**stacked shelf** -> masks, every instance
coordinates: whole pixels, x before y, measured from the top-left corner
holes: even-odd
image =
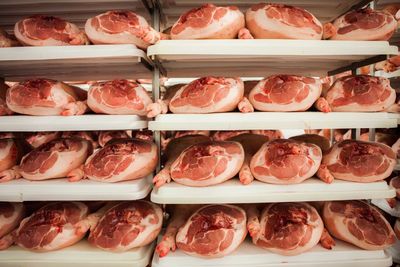
[[[48,78],[62,81],[82,83],[89,81],[119,79],[148,79],[152,77],[153,62],[148,58],[145,52],[132,45],[98,45],[51,47],[17,47],[0,49],[0,77],[12,82],[32,78]],[[0,201],[96,201],[135,200],[145,198],[151,190],[151,177],[138,180],[111,184],[85,180],[73,183],[69,182],[65,179],[58,179],[43,181],[16,180],[0,184]],[[126,267],[131,266],[146,267],[151,260],[154,244],[122,253],[107,252],[90,245],[85,240],[73,246],[57,251],[45,253],[37,253],[28,251],[15,246],[0,252],[0,266],[11,266],[104,266]],[[8,0],[0,2],[0,27],[11,32],[15,23],[21,18],[35,14],[53,15],[66,19],[82,28],[87,19],[106,11],[118,9],[129,9],[143,16],[149,21],[152,17],[149,11],[152,6],[152,0],[117,0],[113,1],[99,0]],[[87,131],[110,130],[137,130],[147,128],[147,118],[130,115],[108,115],[86,114],[81,116],[64,117],[60,116],[28,116],[16,115],[0,117],[0,132],[35,131]]]
[[[93,247],[86,241],[81,241],[81,242],[73,246],[57,251],[41,253],[30,252],[15,246],[3,251],[0,251],[0,260],[2,266],[13,267],[45,267],[58,266],[65,267],[69,266],[84,267],[107,267],[111,266],[122,267],[146,267],[150,261],[154,244],[148,246],[135,249],[122,253],[117,253],[107,252]]]
[[[153,257],[152,266],[157,267],[183,266],[202,267],[210,267],[219,266],[223,267],[234,266],[272,267],[287,266],[295,266],[299,267],[318,266],[334,267],[339,266],[368,267],[391,266],[391,258],[385,251],[370,251],[362,250],[346,243],[336,240],[336,246],[331,250],[327,250],[318,245],[306,253],[295,256],[284,256],[272,253],[253,245],[250,240],[246,240],[236,251],[229,255],[222,258],[212,259],[205,259],[190,257],[178,250],[164,258],[160,258],[156,255]]]

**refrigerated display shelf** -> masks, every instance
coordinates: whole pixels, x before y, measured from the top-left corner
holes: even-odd
[[[303,0],[299,1],[293,0],[273,0],[267,2],[272,3],[278,3],[292,5],[303,8],[309,11],[319,19],[324,22],[329,21],[350,10],[354,5],[359,7],[370,2],[371,1],[349,0],[321,1],[315,0]],[[178,20],[179,16],[186,12],[190,9],[200,7],[203,2],[195,0],[158,0],[161,6],[161,10],[163,15],[162,17],[166,24],[166,27],[172,26],[173,23]],[[216,0],[211,2],[218,6],[223,6],[234,5],[239,7],[244,13],[251,5],[258,4],[260,0],[240,1]]]
[[[327,184],[315,178],[309,179],[299,184],[287,185],[278,185],[263,183],[258,181],[254,181],[248,185],[242,185],[237,178],[233,179],[217,185],[205,187],[189,187],[173,182],[164,185],[159,188],[153,188],[151,195],[151,201],[161,204],[191,204],[226,203],[263,203],[313,201],[334,200],[365,199],[390,198],[395,196],[395,190],[389,187],[385,181],[369,183],[359,183],[337,180],[331,184]]]
[[[378,55],[398,55],[398,47],[389,45],[387,41],[341,41],[307,40],[258,40],[163,40],[149,47],[147,52],[148,56],[161,63],[162,69],[168,77],[195,77],[212,75],[219,76],[228,76],[257,77],[280,73],[310,76],[326,76],[328,72],[345,67],[350,67],[353,63],[367,60]],[[385,60],[378,57],[376,61]],[[369,61],[370,65],[375,61]]]
[[[103,80],[123,78],[129,79],[142,78],[152,78],[151,63],[144,52],[133,45],[100,45],[66,46],[28,47],[22,47],[0,48],[0,77],[4,78],[8,81],[18,81],[30,78],[47,78],[59,80],[76,81],[84,81]]]
[[[61,267],[108,267],[112,266],[119,267],[146,267],[150,262],[153,250],[154,244],[148,246],[130,250],[126,252],[120,253],[107,252],[98,248],[92,246],[85,240],[84,240],[74,245],[61,250],[50,252],[40,253],[28,251],[16,246],[12,246],[6,250],[0,251],[0,258],[1,266],[14,267],[50,267],[54,266]]]
[[[331,250],[325,249],[318,245],[309,251],[299,255],[293,256],[285,256],[269,252],[254,245],[247,239],[236,251],[229,255],[222,258],[206,259],[189,256],[178,249],[174,252],[172,252],[165,257],[161,258],[156,254],[153,255],[152,265],[154,267],[186,266],[197,267],[226,267],[235,266],[266,267],[293,266],[300,267],[319,266],[330,267],[344,266],[361,267],[384,267],[391,266],[392,262],[391,256],[382,250],[376,251],[371,251],[363,250],[352,245],[336,240],[336,246]]]
[[[0,184],[0,201],[16,202],[29,201],[92,201],[135,200],[145,198],[151,190],[151,176],[143,179],[116,183],[105,183],[88,180],[84,180],[77,182],[68,182],[67,179],[56,179],[41,181],[29,181],[24,179],[14,180]]]
[[[0,3],[0,27],[1,27],[11,32],[13,29],[16,22],[25,17],[38,14],[58,16],[68,21],[76,24],[81,28],[83,28],[86,20],[101,13],[111,10],[121,10],[126,9],[131,10],[145,17],[149,21],[151,17],[146,5],[152,2],[151,0],[115,0],[111,1],[107,0],[2,0]]]
[[[74,131],[107,130],[117,130],[140,129],[145,129],[148,125],[148,121],[144,118],[134,115],[99,115],[89,114],[91,115],[69,116],[28,116],[22,115],[0,116],[0,132],[25,131]]]
[[[396,204],[394,208],[390,207],[386,199],[374,199],[370,202],[385,212],[394,217],[400,218],[400,201],[396,199]]]
[[[329,113],[315,112],[260,112],[248,113],[230,112],[228,113],[200,114],[168,114],[158,115],[155,120],[149,122],[149,129],[161,131],[166,130],[255,130],[282,129],[325,129],[329,128],[336,129],[363,128],[393,128],[397,127],[399,115],[395,114],[381,112],[371,113],[367,113],[333,112]]]

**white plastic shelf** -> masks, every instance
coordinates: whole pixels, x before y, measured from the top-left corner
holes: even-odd
[[[61,267],[107,267],[111,266],[122,267],[146,267],[150,262],[154,245],[154,244],[144,247],[133,249],[129,251],[121,253],[117,253],[107,252],[90,245],[87,241],[84,240],[74,245],[58,251],[42,253],[37,253],[25,250],[17,246],[13,246],[6,250],[0,251],[0,265],[4,267],[50,267],[54,266]]]
[[[259,40],[163,40],[148,48],[148,56],[156,58],[165,70],[168,77],[194,77],[212,75],[223,76],[264,77],[268,75],[280,73],[310,76],[326,76],[328,71],[348,66],[355,62],[362,61],[377,55],[398,55],[398,47],[391,46],[385,41],[342,41],[300,40]]]
[[[336,240],[336,246],[331,250],[325,249],[318,245],[309,251],[299,255],[293,256],[285,256],[271,253],[252,244],[250,240],[246,240],[236,251],[229,255],[222,258],[208,259],[204,259],[195,257],[191,257],[179,250],[172,252],[165,257],[159,258],[157,254],[153,255],[152,266],[156,267],[185,266],[198,267],[221,267],[238,266],[261,267],[278,267],[282,266],[299,267],[317,266],[332,267],[342,266],[363,267],[384,267],[391,266],[392,262],[391,256],[382,250],[378,251],[370,251],[364,250],[343,242]]]
[[[273,0],[268,2],[292,5],[306,9],[312,13],[322,21],[326,21],[331,20],[346,12],[353,6],[359,4],[365,4],[370,1],[350,0],[320,1],[316,0],[299,1],[293,0]],[[195,0],[160,0],[164,20],[168,26],[171,26],[174,22],[178,20],[179,16],[190,9],[200,7],[203,2]],[[258,0],[242,0],[238,1],[218,0],[214,0],[212,3],[219,6],[236,5],[244,12],[252,5],[261,2]]]
[[[41,181],[30,181],[23,179],[15,180],[0,184],[0,201],[14,202],[31,201],[91,201],[100,200],[104,201],[123,200],[135,200],[145,198],[151,190],[151,186],[150,177],[142,179],[116,183],[104,183],[88,180],[84,180],[77,182],[68,182],[67,179],[56,179]]]
[[[374,199],[370,202],[385,212],[394,217],[400,218],[400,201],[396,199],[396,204],[394,208],[390,207],[386,199]]]
[[[335,129],[360,128],[393,128],[397,127],[399,115],[381,112],[382,113],[360,113],[338,112],[325,113],[319,112],[258,112],[248,113],[231,112],[227,113],[201,114],[168,114],[158,115],[155,120],[149,122],[149,130],[239,130],[243,129],[250,130],[283,129],[324,129],[328,128]]]
[[[139,129],[143,129],[147,127],[148,121],[141,117],[134,115],[99,115],[89,114],[91,115],[69,116],[28,116],[22,115],[0,116],[0,132],[25,131],[79,131],[102,130],[116,130]]]
[[[12,31],[14,26],[17,21],[25,17],[38,14],[58,16],[78,25],[82,29],[86,21],[89,18],[110,10],[117,10],[126,9],[131,10],[145,17],[149,22],[150,18],[150,14],[144,4],[152,1],[150,0],[115,0],[111,1],[107,0],[2,0],[0,3],[0,26],[7,30]]]
[[[0,76],[10,81],[17,81],[29,78],[42,77],[59,80],[78,81],[104,80],[122,78],[132,79],[137,78],[151,78],[151,64],[144,51],[138,49],[133,45],[88,45],[84,46],[59,46],[37,47],[22,47],[0,48]]]
[[[327,184],[315,178],[309,179],[299,184],[289,185],[278,185],[263,183],[258,181],[254,181],[248,185],[243,185],[235,178],[221,184],[205,187],[189,187],[173,182],[164,185],[159,188],[154,188],[151,194],[151,201],[162,204],[197,204],[220,203],[268,203],[283,202],[318,201],[360,199],[390,198],[395,196],[395,190],[389,187],[385,181],[370,183],[358,183],[336,180],[331,184]]]

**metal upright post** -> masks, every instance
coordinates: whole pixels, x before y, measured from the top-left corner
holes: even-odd
[[[157,102],[160,98],[160,70],[157,64],[154,64],[153,70],[152,85],[152,89],[153,101]],[[154,3],[152,18],[152,21],[153,27],[156,31],[160,31],[160,11],[158,3]],[[154,139],[157,146],[159,155],[159,159],[161,159],[161,136],[160,131],[154,131]],[[159,160],[156,168],[156,172],[159,172],[161,168],[161,160]]]

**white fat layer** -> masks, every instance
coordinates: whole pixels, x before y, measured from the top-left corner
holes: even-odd
[[[335,178],[349,181],[364,182],[372,182],[382,180],[390,176],[394,169],[397,163],[395,159],[391,159],[385,156],[384,159],[389,160],[390,164],[388,168],[387,168],[385,172],[379,175],[375,174],[367,176],[356,176],[350,172],[346,173],[335,172],[330,170],[330,172]],[[324,155],[322,162],[329,167],[331,165],[338,163],[340,160],[340,155],[343,148],[339,148],[337,143],[332,148],[329,154]],[[382,160],[381,164],[384,162]],[[380,166],[380,165],[376,167],[378,168]]]
[[[268,142],[262,146],[262,148],[252,157],[250,164],[250,168],[254,177],[258,180],[266,183],[279,184],[289,184],[300,183],[305,180],[310,178],[317,172],[322,160],[322,153],[319,147],[313,144],[307,144],[308,148],[309,157],[313,162],[313,164],[309,171],[303,175],[299,173],[295,176],[289,179],[280,179],[274,176],[270,175],[264,175],[257,173],[254,169],[258,166],[264,167],[269,169],[270,166],[265,165],[266,160],[265,157],[265,152],[268,147]],[[320,152],[314,155],[314,149],[316,149]],[[281,168],[287,168],[285,165]],[[305,162],[304,166],[307,164]]]
[[[177,179],[173,177],[170,177],[176,182],[184,185],[191,186],[195,186],[200,187],[213,185],[218,184],[230,179],[236,175],[239,171],[243,164],[244,160],[244,149],[240,146],[241,150],[240,154],[230,154],[231,159],[228,159],[228,163],[226,168],[220,175],[214,176],[204,180],[195,180],[190,177],[181,178]],[[174,161],[171,167],[171,171],[181,166],[185,151]],[[219,158],[219,156],[215,156]]]
[[[103,113],[113,115],[136,115],[143,116],[147,114],[146,107],[153,102],[145,90],[142,86],[138,85],[134,90],[143,102],[144,108],[140,110],[135,109],[127,103],[126,105],[122,106],[112,106],[108,105],[104,100],[103,102],[104,96],[100,93],[102,101],[98,102],[93,96],[93,91],[97,91],[101,92],[101,86],[94,86],[89,89],[87,103],[89,107],[95,110],[99,110]]]
[[[355,218],[349,219],[337,213],[333,213],[330,209],[324,208],[324,221],[330,221],[326,224],[331,226],[329,230],[336,238],[343,240],[363,249],[370,250],[381,250],[386,248],[391,245],[386,243],[381,246],[371,244],[364,240],[360,240],[352,234],[349,230],[348,226],[351,221],[357,226]],[[391,230],[391,227],[385,219],[385,225]],[[363,234],[364,236],[364,232],[359,228]]]
[[[17,113],[29,115],[46,116],[51,116],[60,115],[63,110],[64,112],[64,106],[74,101],[73,97],[65,91],[61,83],[57,83],[52,86],[50,90],[51,94],[48,101],[53,102],[53,107],[40,106],[40,101],[38,101],[36,105],[33,105],[28,107],[19,105],[19,103],[11,102],[9,98],[7,98],[7,106],[13,111]],[[8,94],[11,95],[13,94],[13,88],[11,87]]]
[[[151,151],[148,153],[140,153],[133,155],[134,159],[132,163],[123,171],[116,175],[111,174],[106,177],[100,177],[89,175],[88,176],[89,179],[102,182],[110,182],[110,183],[137,179],[142,178],[149,174],[153,171],[156,164],[157,158],[157,149],[154,143],[152,145]],[[94,157],[94,155],[88,159],[85,165],[91,164]],[[122,158],[124,159],[127,157],[132,157],[132,155],[128,155]]]
[[[310,108],[314,103],[321,95],[322,87],[321,82],[317,81],[313,84],[303,85],[309,87],[309,92],[306,98],[299,102],[294,99],[290,103],[286,104],[274,103],[268,103],[257,101],[253,98],[256,94],[263,93],[263,89],[265,84],[267,80],[265,79],[257,84],[251,91],[249,95],[249,101],[251,102],[255,109],[262,111],[272,111],[276,112],[283,111],[281,112],[294,111],[304,111]]]
[[[336,40],[351,40],[355,41],[359,40],[363,41],[372,41],[377,40],[386,39],[385,36],[391,32],[395,31],[397,27],[397,23],[396,20],[392,20],[392,22],[390,23],[385,22],[381,27],[373,29],[357,29],[344,34],[338,34],[338,33],[329,39]],[[349,25],[345,20],[345,14],[334,21],[333,25],[337,29],[342,28]]]
[[[109,33],[102,30],[101,20],[99,20],[100,24],[99,30],[97,30],[91,25],[92,17],[86,21],[85,27],[85,31],[88,37],[92,43],[97,44],[133,44],[138,47],[146,48],[150,45],[145,42],[140,38],[134,34],[128,31],[117,33]],[[145,29],[149,28],[147,21],[141,16],[136,14],[139,19],[139,27]]]
[[[9,217],[5,217],[4,214],[0,214],[0,238],[9,233],[15,228],[18,227],[19,220],[22,218],[24,209],[23,208],[23,204],[21,203],[10,203],[14,208],[14,213]]]
[[[85,161],[87,157],[89,149],[89,144],[85,141],[81,141],[82,147],[79,151],[69,151],[61,152],[53,151],[52,154],[58,154],[56,162],[48,169],[43,173],[39,173],[40,166],[32,173],[24,172],[21,167],[21,175],[25,178],[29,180],[43,180],[55,178],[60,178],[64,177],[71,171],[77,168],[82,165]],[[22,159],[22,165],[24,160],[27,155]]]
[[[179,89],[171,100],[169,105],[169,109],[174,113],[182,113],[180,114],[189,113],[206,113],[225,112],[234,110],[237,106],[240,101],[243,97],[244,91],[243,86],[243,82],[232,78],[225,78],[229,83],[228,88],[229,86],[229,91],[228,95],[221,100],[217,102],[210,102],[210,105],[205,107],[198,107],[194,106],[189,103],[185,105],[177,107],[171,104],[175,99],[179,99],[187,86],[190,85],[186,85]]]
[[[307,225],[313,226],[312,233],[311,237],[308,243],[303,246],[300,245],[301,239],[298,240],[299,243],[293,248],[282,249],[271,247],[261,247],[271,252],[289,256],[296,255],[300,254],[309,250],[319,243],[321,238],[324,227],[323,221],[314,208],[306,203],[303,204],[313,209],[318,218],[314,222],[310,220],[310,215],[308,218]],[[255,239],[256,244],[260,239],[266,242],[270,242],[265,237],[265,230],[268,219],[268,214],[269,210],[274,204],[269,204],[267,208],[266,207],[261,215],[260,226],[261,231]]]
[[[14,141],[13,140],[9,140],[8,139],[7,144],[4,148],[0,149],[0,163],[3,160],[7,160],[9,158],[11,149],[14,144]],[[1,163],[0,165],[1,167]]]
[[[314,23],[321,27],[321,33],[317,33],[313,28],[309,27],[297,27],[288,25],[279,20],[267,17],[266,14],[265,9],[260,9],[256,11],[252,11],[250,7],[246,13],[246,21],[253,20],[256,25],[262,29],[270,33],[264,33],[266,34],[270,34],[272,33],[285,36],[289,39],[311,39],[318,40],[322,39],[322,26],[320,22],[310,13],[313,17]],[[256,36],[259,38],[264,38],[261,36]],[[255,35],[262,35],[262,33],[258,33],[260,34]]]
[[[183,251],[187,254],[196,256],[209,258],[212,257],[222,257],[231,253],[238,248],[243,241],[247,233],[246,223],[246,219],[239,224],[234,217],[233,224],[235,233],[232,242],[225,250],[221,251],[217,254],[209,255],[204,255],[200,254],[195,251]],[[202,208],[194,213],[192,215],[186,222],[178,231],[176,237],[176,242],[181,243],[188,244],[188,240],[187,238],[189,229],[191,225],[191,219],[201,210],[209,206],[211,206],[207,205]],[[243,209],[237,207],[232,205],[223,205],[239,210],[243,214],[244,218],[246,218],[246,214]],[[194,238],[191,244],[198,242]],[[223,242],[223,238],[220,242],[221,243]],[[208,232],[213,232],[212,230]]]
[[[193,28],[189,25],[182,31],[180,33],[176,34],[171,33],[171,39],[207,39],[215,37],[219,37],[223,39],[229,38],[235,38],[231,36],[224,36],[229,32],[234,32],[239,30],[244,27],[244,15],[238,10],[232,10],[227,7],[227,13],[223,17],[218,20],[213,19],[211,23],[204,27],[198,28]],[[173,27],[175,27],[179,20],[177,21]]]

